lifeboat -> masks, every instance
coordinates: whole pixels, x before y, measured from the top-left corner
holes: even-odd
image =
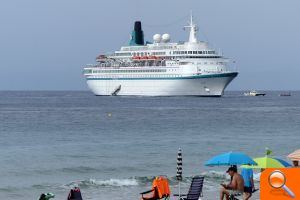
[[[140,60],[142,58],[138,56],[133,56],[132,59],[135,60]]]
[[[148,60],[148,56],[141,56],[141,60]]]
[[[156,56],[149,56],[148,59],[151,60],[161,60],[161,58]]]

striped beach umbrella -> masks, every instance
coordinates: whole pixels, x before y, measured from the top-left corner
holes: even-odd
[[[182,152],[181,148],[179,148],[177,156],[177,169],[176,178],[178,181],[178,199],[181,199],[180,182],[181,182],[183,178],[182,177]]]
[[[179,147],[177,158],[177,172],[176,177],[178,181],[182,181],[182,151]]]

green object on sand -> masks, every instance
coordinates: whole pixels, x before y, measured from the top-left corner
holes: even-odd
[[[253,159],[257,164],[256,166],[242,165],[241,168],[245,168],[258,169],[275,168],[285,168],[285,166],[278,160],[277,159],[266,156],[264,157],[255,158]]]
[[[46,196],[47,199],[50,199],[55,197],[56,196],[52,193],[47,193]]]
[[[48,200],[53,198],[56,196],[52,193],[43,193],[40,198],[39,200]]]

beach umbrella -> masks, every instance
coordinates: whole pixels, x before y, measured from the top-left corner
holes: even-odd
[[[292,167],[292,165],[286,161],[278,158],[273,158],[279,161],[280,163],[286,167]]]
[[[256,162],[252,160],[249,156],[243,153],[239,152],[230,152],[222,154],[221,154],[214,157],[209,160],[204,164],[207,166],[218,166],[239,165],[256,165]]]
[[[182,150],[179,148],[177,156],[177,169],[176,178],[178,181],[182,181]]]
[[[297,150],[287,156],[290,160],[295,161],[300,161],[300,149]]]
[[[259,169],[274,168],[283,168],[290,167],[291,165],[285,161],[277,158],[274,158],[266,156],[264,157],[254,158],[253,160],[258,164],[254,166],[243,165],[240,167],[245,168]]]
[[[181,198],[180,189],[180,183],[182,180],[182,152],[181,148],[179,148],[177,156],[177,169],[176,178],[178,181],[178,189],[179,191],[178,190],[179,199]]]

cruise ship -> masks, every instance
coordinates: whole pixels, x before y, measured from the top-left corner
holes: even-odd
[[[96,64],[85,65],[83,72],[90,90],[96,95],[114,95],[161,96],[214,96],[219,97],[223,95],[225,89],[228,85],[239,73],[234,70],[230,70],[229,63],[231,62],[221,54],[209,46],[208,42],[200,41],[197,38],[198,27],[193,20],[193,16],[191,15],[189,23],[184,29],[189,29],[189,38],[187,42],[171,42],[170,34],[155,34],[153,37],[153,42],[144,42],[144,35],[141,22],[137,20],[134,24],[134,30],[132,31],[131,38],[127,46],[122,46],[121,49],[111,54],[99,55],[96,59]]]

